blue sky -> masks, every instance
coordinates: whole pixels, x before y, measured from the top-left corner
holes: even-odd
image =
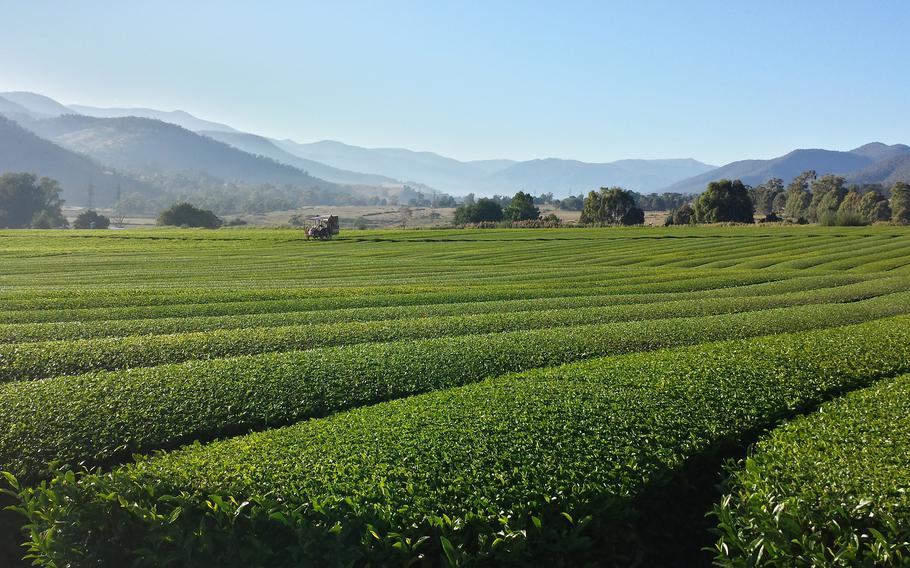
[[[392,146],[433,151],[461,159],[558,157],[597,161],[631,158],[693,157],[716,165],[739,159],[772,157],[797,147],[848,149],[872,140],[910,142],[910,1],[593,2],[305,2],[0,0],[0,90],[32,90],[68,103],[179,109],[256,133],[302,141],[333,139],[364,146]]]

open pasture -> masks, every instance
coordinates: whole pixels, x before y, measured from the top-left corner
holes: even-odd
[[[764,503],[779,500],[778,488],[800,485],[791,505],[817,537],[806,539],[805,553],[823,559],[829,539],[850,539],[847,533],[819,530],[814,523],[835,500],[819,500],[811,484],[828,484],[848,450],[828,452],[824,471],[810,476],[790,456],[803,450],[799,440],[814,437],[838,449],[865,436],[854,412],[869,412],[870,436],[882,436],[890,416],[905,421],[904,382],[887,382],[910,371],[910,229],[890,228],[756,227],[356,231],[327,242],[308,241],[296,230],[0,231],[0,466],[17,492],[30,553],[43,565],[163,566],[432,565],[522,565],[547,561],[555,565],[709,564],[713,554],[729,565],[745,565],[770,553],[801,554],[786,536],[775,541]],[[910,522],[901,464],[890,463],[880,474],[844,485],[862,515],[881,512],[898,525]],[[842,521],[865,532],[846,553],[881,566],[909,561],[902,531]],[[872,389],[832,408],[826,401],[865,387]],[[744,466],[749,445],[770,434]],[[867,401],[880,396],[891,402],[877,410]],[[831,419],[811,422],[820,404]],[[845,441],[819,435],[844,428]],[[726,496],[714,490],[727,475]]]

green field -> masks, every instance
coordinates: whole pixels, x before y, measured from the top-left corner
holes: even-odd
[[[890,226],[851,228],[753,226],[607,229],[346,231],[330,242],[308,241],[296,230],[0,231],[0,462],[8,488],[2,563],[24,553],[43,566],[117,566],[642,565],[910,565],[907,376],[910,371],[910,229]]]

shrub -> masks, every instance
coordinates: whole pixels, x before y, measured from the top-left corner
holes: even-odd
[[[356,322],[350,321],[322,324],[227,329],[163,335],[102,338],[97,339],[0,345],[0,381],[36,379],[58,375],[73,375],[95,370],[150,366],[191,360],[304,349],[347,344],[414,339],[556,327],[565,327],[605,322],[720,314],[835,301],[853,301],[906,288],[905,282],[873,282],[831,291],[824,295],[812,292],[780,297],[756,298],[724,298],[677,302],[670,301],[644,306],[613,306],[448,316]]]
[[[60,473],[49,482],[20,490],[33,553],[40,562],[73,565],[216,565],[220,566],[403,565],[427,560],[448,564],[479,563],[493,565],[631,563],[655,564],[653,557],[684,530],[686,514],[660,492],[669,488],[678,501],[683,487],[702,480],[672,475],[728,446],[744,444],[751,432],[808,408],[830,396],[910,368],[910,321],[907,317],[842,328],[596,360],[548,370],[538,370],[369,407],[285,428],[187,448],[102,474]],[[662,512],[678,523],[651,525],[649,514]]]
[[[72,224],[75,229],[108,229],[110,225],[110,218],[100,214],[93,210],[85,210],[79,214]]]
[[[804,306],[745,313],[508,332],[276,353],[209,361],[199,360],[180,364],[0,385],[0,468],[35,477],[49,461],[101,463],[195,439],[208,439],[254,428],[282,425],[356,406],[469,383],[488,376],[600,356],[718,340],[849,324],[910,311],[908,292],[859,302]],[[54,420],[47,420],[46,408],[54,408]]]
[[[661,302],[678,302],[716,298],[767,296],[792,292],[815,290],[820,302],[832,298],[824,288],[860,283],[863,279],[844,275],[807,276],[760,283],[745,282],[728,288],[633,294],[602,294],[603,290],[580,288],[570,290],[552,289],[549,294],[539,297],[540,291],[515,292],[510,300],[508,292],[489,296],[462,294],[446,298],[446,294],[426,295],[411,300],[452,300],[444,303],[421,303],[356,307],[332,307],[332,301],[322,306],[317,303],[296,301],[292,299],[228,304],[220,307],[247,308],[235,314],[219,315],[216,309],[209,314],[194,315],[193,311],[202,311],[193,305],[173,306],[150,306],[135,312],[137,319],[95,320],[86,316],[83,321],[71,321],[0,324],[0,343],[20,343],[177,333],[257,327],[285,326],[295,324],[310,324],[330,319],[356,322],[504,312],[513,313],[546,309],[569,309],[587,307],[612,306],[621,310],[621,306],[638,305]],[[903,279],[881,279],[866,292],[884,293],[889,283],[901,285]],[[118,315],[110,309],[82,311],[83,315]],[[217,307],[218,296],[213,294],[211,307]],[[154,317],[168,314],[169,310],[180,317]],[[850,292],[851,288],[841,288],[837,293]],[[134,311],[129,307],[125,315],[132,315]],[[648,311],[646,307],[637,313],[641,315]]]
[[[200,209],[188,203],[179,203],[172,206],[168,209],[160,213],[157,219],[157,224],[161,226],[180,226],[216,229],[222,225],[222,220],[215,215],[212,211]]]
[[[454,215],[454,222],[457,224],[462,224],[490,222],[498,222],[502,220],[503,216],[503,211],[501,205],[496,201],[486,198],[482,198],[471,204],[463,204],[456,208]]]
[[[727,492],[714,511],[719,523],[716,562],[723,566],[791,566],[796,558],[808,566],[906,566],[910,558],[910,385],[910,374],[878,384],[822,406],[818,412],[774,430],[744,463],[731,464]]]
[[[694,210],[690,204],[684,204],[684,205],[673,211],[668,218],[668,222],[664,225],[688,225],[694,223],[695,219],[695,214]]]

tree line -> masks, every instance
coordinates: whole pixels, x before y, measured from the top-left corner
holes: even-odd
[[[739,180],[722,180],[710,183],[707,189],[693,201],[673,210],[666,220],[667,225],[728,222],[753,223],[756,213],[766,216],[761,221],[771,222],[788,220],[797,223],[817,223],[823,225],[855,226],[881,222],[910,224],[910,185],[898,181],[886,192],[879,184],[847,186],[846,178],[834,175],[817,176],[815,171],[809,170],[795,177],[786,187],[780,178],[773,178],[755,187],[745,185]]]

